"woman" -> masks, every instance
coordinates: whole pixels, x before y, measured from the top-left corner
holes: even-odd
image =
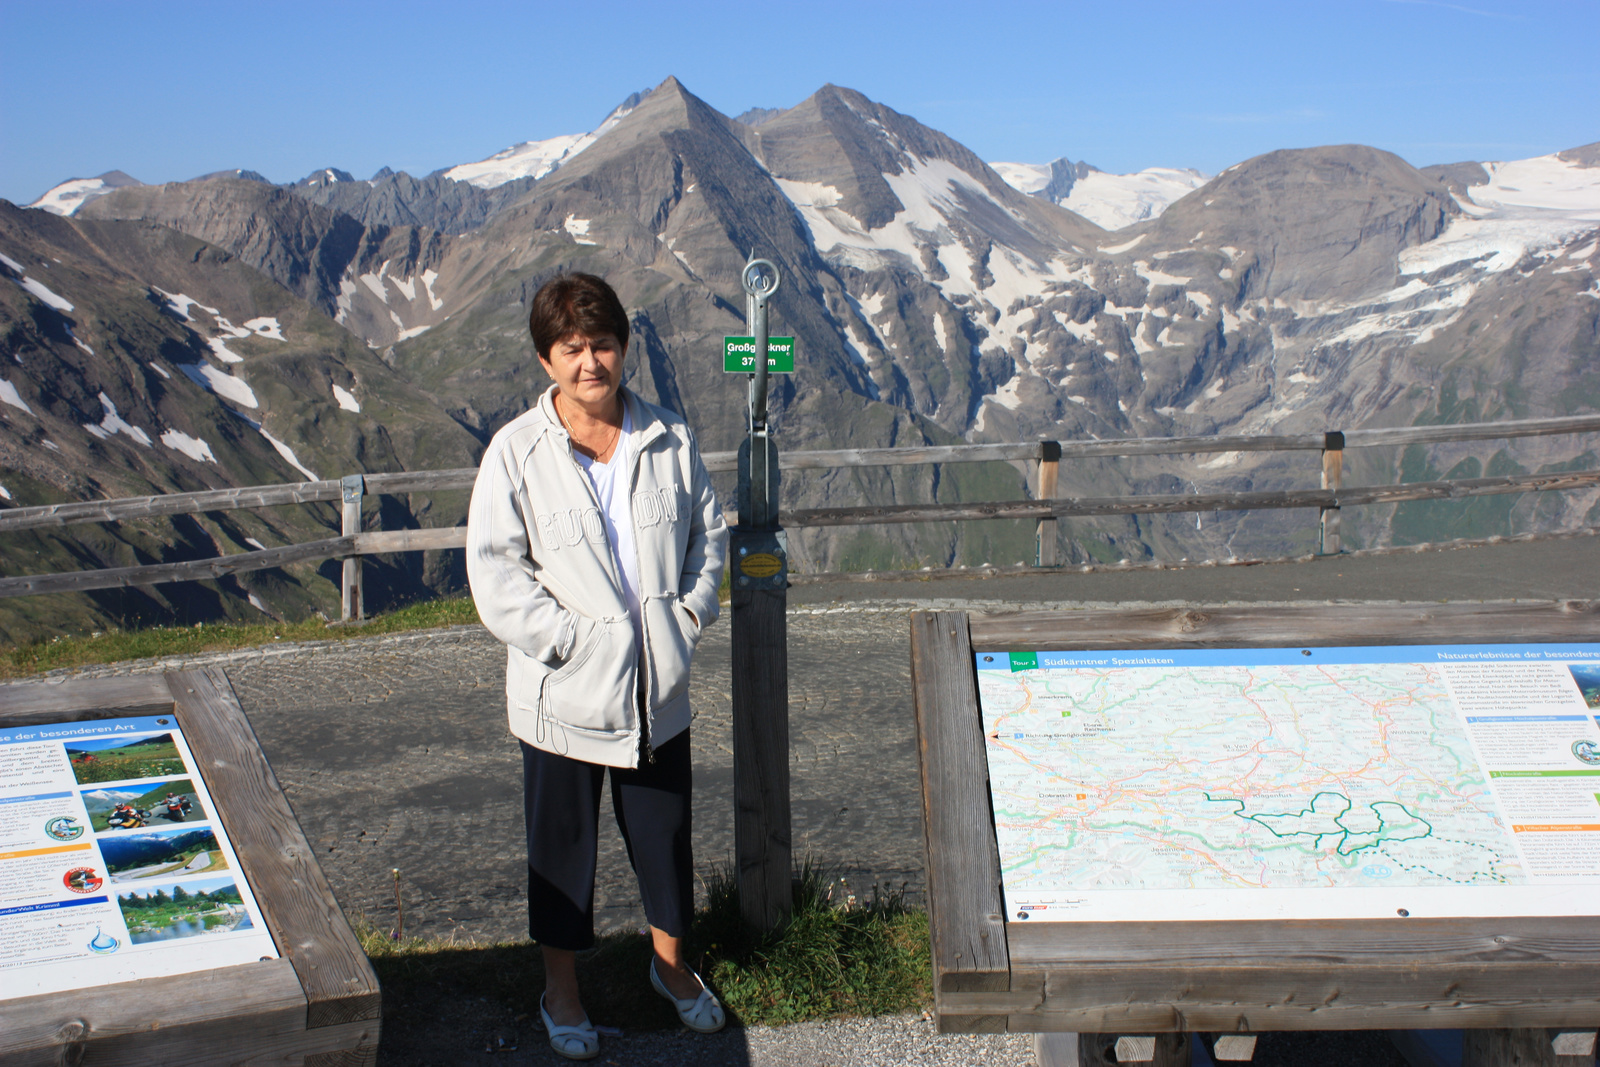
[[[510,729],[522,742],[529,862],[530,935],[541,944],[547,978],[539,1009],[555,1052],[570,1059],[597,1056],[598,1038],[579,999],[574,953],[593,944],[593,890],[600,791],[609,767],[614,810],[639,882],[654,947],[649,979],[691,1029],[712,1033],[725,1025],[723,1007],[683,959],[693,901],[690,821],[689,666],[700,632],[716,618],[727,532],[692,434],[680,417],[642,400],[620,384],[630,327],[616,292],[599,277],[579,273],[557,277],[542,287],[532,301],[529,324],[538,358],[554,383],[533,408],[496,433],[483,458],[471,500],[467,552],[468,575],[480,618],[508,648],[507,692]]]

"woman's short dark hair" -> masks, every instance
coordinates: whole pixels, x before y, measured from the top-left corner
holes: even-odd
[[[625,351],[629,338],[629,319],[617,295],[605,280],[592,274],[575,272],[556,276],[538,290],[530,304],[529,330],[540,359],[548,360],[554,345],[563,339],[576,334],[592,337],[608,334],[615,336]]]

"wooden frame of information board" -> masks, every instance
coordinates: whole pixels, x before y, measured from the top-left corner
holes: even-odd
[[[1007,923],[1003,909],[1002,881],[978,701],[974,653],[992,652],[1593,641],[1600,638],[1600,601],[1558,603],[1325,605],[982,614],[919,611],[911,615],[911,663],[922,783],[936,1010],[940,1031],[1126,1034],[1355,1029],[1594,1029],[1600,1022],[1600,925],[1594,917],[1403,918],[1390,919]]]
[[[215,669],[0,688],[0,728],[158,714],[176,718],[227,833],[281,957],[247,964],[0,1001],[0,1062],[19,1065],[95,1062],[173,1067],[249,1062],[354,1067],[375,1063],[380,1027],[380,995],[376,976],[343,916],[224,673]]]

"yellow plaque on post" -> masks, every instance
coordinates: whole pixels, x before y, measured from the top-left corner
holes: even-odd
[[[740,572],[745,576],[753,578],[768,578],[777,574],[782,569],[782,563],[778,557],[771,553],[755,553],[742,558],[740,562]]]

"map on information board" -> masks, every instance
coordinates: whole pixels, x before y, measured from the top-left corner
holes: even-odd
[[[1008,921],[1066,921],[1600,914],[1600,644],[977,653],[979,695]]]

